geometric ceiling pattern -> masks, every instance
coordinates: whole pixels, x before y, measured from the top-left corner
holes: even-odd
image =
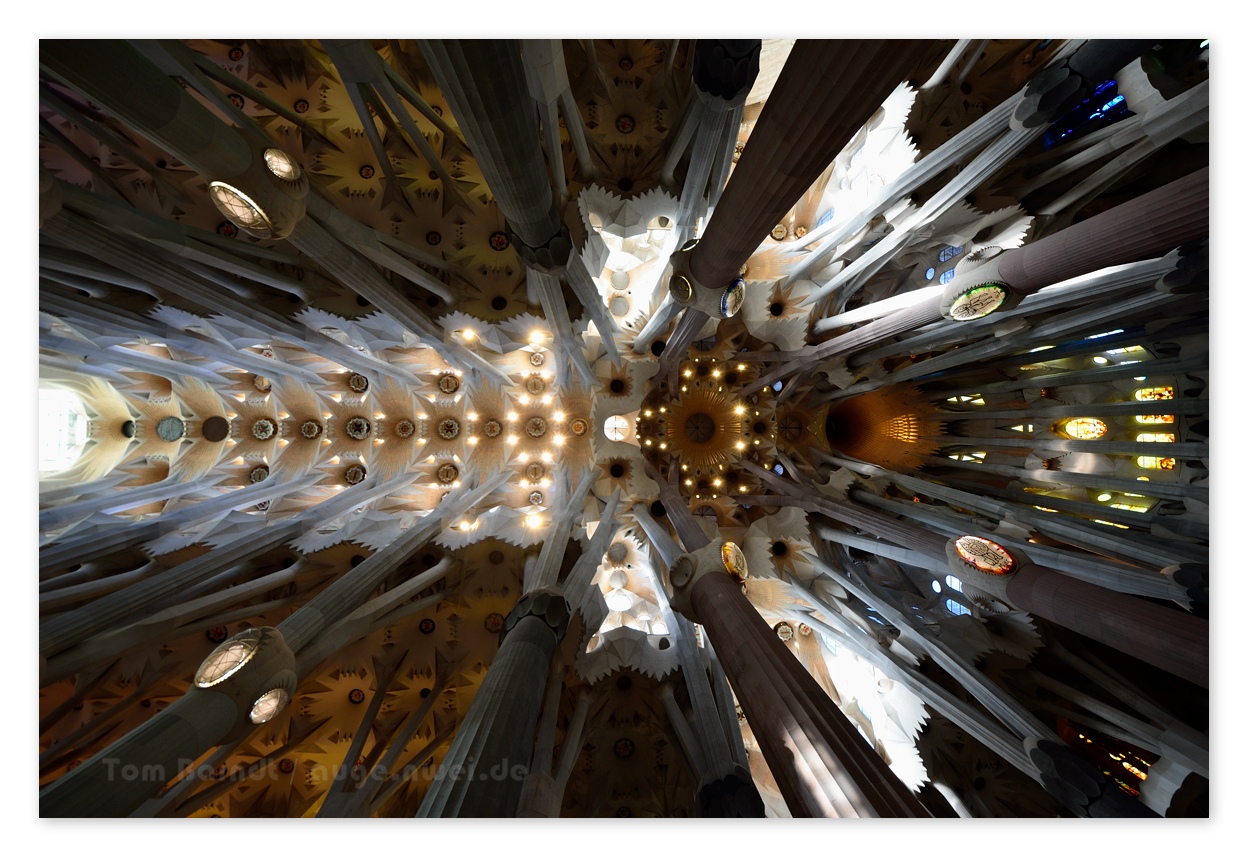
[[[41,815],[160,817],[1206,816],[1209,812],[1209,49],[1208,40],[155,40],[41,41],[39,61],[39,782]]]

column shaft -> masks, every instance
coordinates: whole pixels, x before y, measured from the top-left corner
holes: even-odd
[[[929,46],[929,42],[869,40],[841,41],[799,40],[790,54],[700,242],[690,260],[691,271],[699,283],[711,288],[725,286],[768,234],[915,65]]]
[[[725,573],[707,573],[692,586],[691,603],[711,638],[788,807],[794,816],[922,817],[929,814],[802,667],[741,592],[739,583]]]

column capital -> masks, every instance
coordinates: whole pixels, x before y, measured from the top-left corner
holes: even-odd
[[[735,543],[721,539],[716,539],[699,550],[681,555],[672,563],[667,575],[670,601],[672,608],[691,621],[701,623],[693,611],[692,592],[700,581],[708,575],[719,573],[726,574],[744,585],[748,572],[744,553]]]
[[[288,704],[294,693],[298,682],[296,658],[280,631],[272,626],[247,628],[221,643],[206,657],[197,670],[187,697],[205,694],[223,695],[232,700],[237,710],[236,721],[226,740],[247,734],[257,725],[271,720]]]
[[[1024,553],[1014,548],[1008,549],[984,537],[973,535],[963,535],[949,540],[946,544],[946,558],[951,573],[965,584],[973,587],[1012,607],[1012,603],[1006,595],[1009,580],[1020,568],[1033,563]]]
[[[555,636],[556,642],[562,639],[567,630],[570,618],[571,608],[561,592],[553,589],[539,589],[526,594],[519,599],[506,618],[500,637],[500,647],[508,633],[523,619],[530,616],[544,622]]]
[[[945,318],[960,322],[976,320],[992,313],[1013,308],[1021,302],[1024,296],[1011,288],[999,271],[999,258],[1004,252],[1001,247],[990,246],[978,249],[968,254],[955,268],[956,275],[946,286],[941,296],[939,310]]]
[[[520,257],[522,263],[527,267],[552,276],[559,276],[565,269],[573,248],[573,243],[568,226],[565,224],[543,244],[536,246],[528,244],[508,223],[506,233]],[[555,207],[552,201],[552,212]]]
[[[682,306],[695,308],[716,319],[733,317],[744,304],[745,282],[740,276],[725,284],[703,284],[693,274],[690,267],[692,254],[700,239],[695,238],[688,241],[670,257],[670,268],[667,278],[668,289],[673,299]]]
[[[703,818],[761,818],[766,815],[765,806],[749,771],[739,764],[734,766],[732,771],[719,778],[703,780],[698,789],[697,797],[700,814]]]

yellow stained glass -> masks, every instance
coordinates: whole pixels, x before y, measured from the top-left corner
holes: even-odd
[[[1095,440],[1104,437],[1108,430],[1107,425],[1101,420],[1089,417],[1080,417],[1067,420],[1059,426],[1058,432],[1073,439],[1084,440]]]

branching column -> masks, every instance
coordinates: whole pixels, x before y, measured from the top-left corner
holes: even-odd
[[[672,568],[673,606],[702,623],[715,648],[790,811],[797,817],[923,817],[929,814],[773,632],[741,591],[741,583],[725,571],[718,544],[713,544],[694,555],[683,555]]]
[[[533,753],[534,733],[553,654],[568,627],[570,608],[560,592],[539,589],[522,597],[507,617],[499,650],[458,731],[416,816],[422,817],[514,817]]]

